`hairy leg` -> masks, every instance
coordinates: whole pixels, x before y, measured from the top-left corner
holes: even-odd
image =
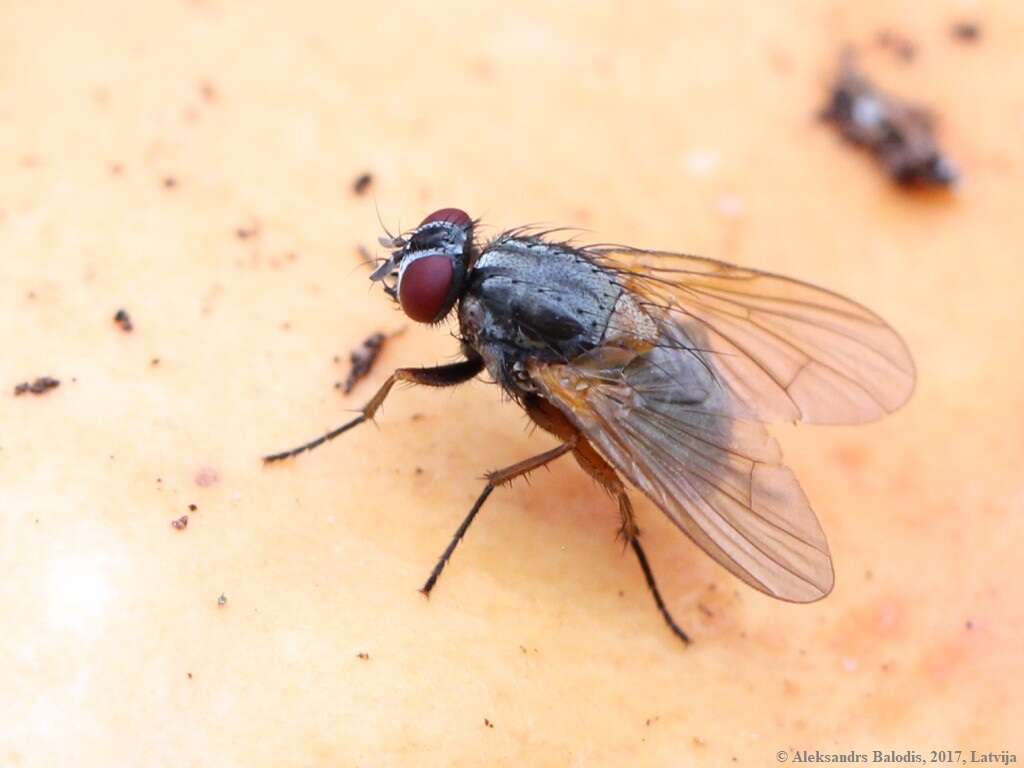
[[[576,441],[572,441],[508,467],[490,472],[486,474],[487,483],[484,489],[455,533],[450,543],[441,556],[421,590],[425,595],[429,595],[445,566],[482,506],[494,489],[545,465],[574,450]]]
[[[648,587],[652,594],[659,611],[674,634],[686,644],[691,642],[689,636],[678,624],[668,610],[658,588],[653,573],[639,539],[640,533],[625,486],[614,469],[568,420],[558,409],[540,398],[535,398],[526,402],[527,413],[538,426],[566,440],[575,436],[574,455],[581,467],[617,500],[621,521],[619,536],[631,547],[639,562]]]
[[[483,370],[483,361],[479,358],[470,358],[457,363],[427,368],[404,368],[396,370],[384,383],[372,398],[363,406],[359,415],[348,422],[315,439],[294,448],[265,456],[263,460],[268,463],[290,458],[317,447],[366,421],[371,420],[388,395],[395,384],[399,381],[435,387],[455,386],[473,378]]]

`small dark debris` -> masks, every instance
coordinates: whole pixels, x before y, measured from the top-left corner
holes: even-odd
[[[424,469],[420,466],[416,466],[414,469],[414,474],[418,476],[423,474],[424,473]]]
[[[226,605],[227,601],[227,596],[223,593],[217,598],[217,603],[218,607],[222,607]]]
[[[348,394],[352,391],[356,384],[368,375],[381,352],[384,344],[388,336],[381,332],[376,332],[368,337],[357,347],[349,353],[351,368],[343,387],[344,394]]]
[[[878,32],[876,36],[876,41],[879,46],[890,51],[900,59],[905,62],[910,62],[915,58],[916,52],[916,46],[910,39],[899,33],[889,29],[885,29]]]
[[[975,626],[973,621],[968,619],[965,623],[965,629],[970,630],[972,630]]]
[[[129,333],[133,331],[133,324],[130,315],[124,308],[118,309],[113,319],[114,323],[120,327],[122,331]]]
[[[171,521],[171,525],[174,529],[179,530],[183,530],[187,528],[189,519],[187,514],[176,519]]]
[[[192,512],[194,512],[198,511],[198,508],[196,504],[192,503],[188,505],[188,509]]]
[[[977,42],[981,36],[981,30],[980,25],[972,21],[959,21],[952,26],[952,34],[954,38],[962,42],[971,43]]]
[[[194,476],[194,482],[201,487],[210,487],[218,483],[220,479],[219,474],[215,468],[205,466],[197,470]]]
[[[14,389],[14,395],[19,396],[27,393],[35,395],[40,395],[60,385],[60,381],[54,378],[47,376],[36,378],[33,382],[23,382],[16,385]]]
[[[352,186],[352,190],[355,195],[360,196],[366,193],[372,185],[374,179],[371,173],[364,172],[355,179]]]
[[[160,357],[155,357],[151,359],[150,364],[151,366],[155,367],[160,365],[161,361]]]
[[[174,189],[178,186],[179,182],[175,177],[171,176],[163,177],[162,183],[163,187],[169,190]]]
[[[258,223],[254,223],[248,227],[244,226],[236,228],[235,233],[236,237],[241,240],[245,240],[259,236],[260,232],[260,227]]]
[[[199,92],[204,101],[211,103],[218,101],[219,94],[216,88],[212,82],[208,80],[202,80],[199,85]]]
[[[368,653],[364,652],[359,652],[357,655],[358,658],[365,661],[365,660],[369,660],[370,657]]]
[[[958,180],[958,172],[953,163],[940,152],[933,135],[934,117],[926,110],[882,93],[855,67],[851,55],[843,58],[839,74],[833,87],[828,104],[821,114],[822,119],[835,125],[846,140],[872,152],[894,181],[905,186],[950,186]]]
[[[191,672],[187,672],[187,675],[188,679],[192,679],[193,677],[192,673]]]
[[[652,718],[647,718],[644,725],[648,727],[655,723],[660,719],[660,716],[656,716]]]
[[[488,718],[484,718],[484,723],[486,727],[494,729],[494,725]]]

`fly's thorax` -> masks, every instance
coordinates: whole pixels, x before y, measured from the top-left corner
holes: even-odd
[[[622,300],[623,291],[614,273],[588,258],[586,253],[562,244],[548,243],[536,238],[504,236],[487,246],[473,266],[466,295],[479,301],[479,334],[482,338],[502,341],[524,350],[531,350],[545,359],[567,360],[603,343],[611,325],[617,332],[637,327],[649,336],[651,329],[644,326],[639,308],[634,302]],[[621,329],[611,320],[617,312],[627,321]]]

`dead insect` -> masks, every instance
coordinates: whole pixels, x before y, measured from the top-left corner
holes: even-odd
[[[761,424],[772,421],[847,424],[870,421],[896,410],[912,395],[915,368],[903,340],[877,315],[848,299],[809,284],[700,257],[611,246],[580,247],[550,239],[551,233],[515,228],[482,245],[473,240],[475,222],[462,210],[444,209],[431,214],[408,236],[382,238],[391,256],[371,275],[413,320],[436,325],[456,309],[464,360],[436,367],[397,369],[351,421],[307,444],[265,457],[267,463],[295,456],[370,420],[398,381],[440,387],[464,383],[485,370],[525,410],[530,419],[562,441],[559,446],[487,475],[486,485],[421,589],[428,594],[491,491],[568,453],[618,502],[621,536],[635,553],[659,611],[678,638],[690,641],[666,608],[645,554],[624,478],[644,493],[705,552],[745,583],[783,601],[810,602],[826,596],[833,587],[833,569],[825,536],[793,473],[782,464],[779,447]]]
[[[829,102],[821,114],[822,119],[835,124],[845,139],[872,152],[894,180],[901,184],[947,186],[957,182],[959,174],[955,166],[939,149],[933,134],[933,119],[931,113],[920,107],[908,104],[881,92],[855,67],[852,56],[847,55],[843,59],[837,79],[832,87]]]

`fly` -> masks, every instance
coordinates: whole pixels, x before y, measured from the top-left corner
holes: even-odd
[[[475,222],[463,210],[448,208],[431,213],[411,234],[380,239],[391,254],[371,275],[413,321],[438,325],[455,310],[463,359],[440,367],[397,369],[351,421],[304,445],[264,457],[267,463],[297,456],[372,418],[398,381],[441,388],[466,382],[485,371],[538,425],[561,441],[557,447],[486,475],[487,483],[420,590],[428,596],[457,546],[494,489],[568,454],[617,501],[620,535],[634,552],[661,615],[678,639],[691,641],[666,607],[643,547],[626,483],[644,493],[701,549],[743,582],[775,598],[804,604],[824,597],[833,589],[833,569],[826,538],[794,474],[781,463],[781,451],[763,424],[773,422],[851,424],[875,420],[899,408],[912,394],[916,371],[905,343],[880,317],[855,302],[808,283],[700,257],[614,246],[579,247],[526,228],[508,231],[483,244],[474,238]]]

